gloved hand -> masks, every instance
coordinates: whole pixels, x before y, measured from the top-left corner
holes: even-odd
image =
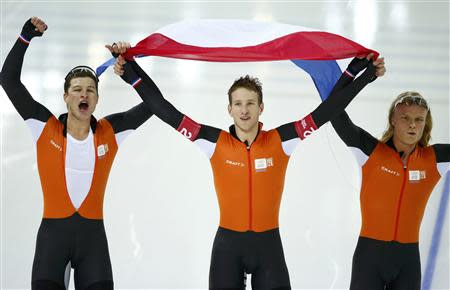
[[[364,69],[366,68],[369,63],[369,59],[365,57],[363,58],[361,58],[355,57],[350,63],[347,68],[347,71],[355,77],[356,77],[356,75]]]
[[[366,80],[368,83],[373,82],[377,78],[376,74],[377,68],[374,64],[372,60],[371,60],[369,61],[368,62],[367,67],[366,69],[359,78],[361,78],[366,79]]]
[[[22,29],[21,34],[26,40],[31,41],[31,39],[35,37],[39,37],[43,35],[43,32],[49,27],[42,20],[36,17],[33,17],[26,21]]]

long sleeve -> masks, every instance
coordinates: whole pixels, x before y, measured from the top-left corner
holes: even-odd
[[[169,102],[165,99],[157,86],[153,81],[139,66],[136,62],[129,62],[123,66],[125,71],[123,78],[124,80],[133,85],[133,86],[144,102],[158,118],[168,124],[190,140],[198,144],[201,149],[205,152],[207,156],[211,157],[214,151],[213,149],[221,131],[220,129],[198,123],[179,111]]]
[[[153,114],[149,107],[143,102],[137,105],[126,111],[113,114],[106,116],[105,119],[108,120],[112,127],[113,127],[117,142],[119,144],[131,133],[135,130],[151,117]]]
[[[441,176],[444,176],[450,169],[450,144],[434,144],[432,146],[434,150],[436,155],[436,159],[438,170]]]
[[[28,47],[28,43],[20,37],[15,43],[4,62],[1,73],[1,84],[7,95],[18,112],[27,123],[32,131],[34,139],[38,139],[46,122],[52,115],[48,109],[38,102],[34,100],[20,79],[25,53]]]
[[[366,70],[361,76],[354,80],[353,78],[345,73],[343,73],[327,99],[321,103],[318,107],[309,114],[297,121],[285,124],[277,128],[283,144],[291,144],[284,146],[285,152],[288,156],[292,153],[299,139],[303,140],[327,122],[334,119],[342,113],[348,105],[363,88],[375,78],[375,67],[371,63]]]

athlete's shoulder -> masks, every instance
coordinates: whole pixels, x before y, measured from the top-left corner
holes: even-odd
[[[58,119],[53,115],[51,115],[49,119],[45,122],[45,125],[44,130],[57,130],[61,129],[61,134],[64,127],[64,123],[62,120]]]
[[[226,140],[230,140],[230,141],[234,139],[236,139],[233,135],[233,134],[225,130],[220,130],[218,137],[217,142],[225,141]]]
[[[369,158],[373,156],[381,156],[386,157],[395,154],[397,154],[394,148],[387,143],[383,142],[379,140],[375,140],[375,142],[373,148],[373,149],[369,155]]]
[[[263,130],[261,130],[261,133],[263,133],[269,136],[278,136],[280,135],[277,129],[278,128],[274,128],[267,131]]]
[[[259,134],[264,138],[268,140],[274,141],[281,142],[281,137],[279,131],[275,128],[274,128],[267,131],[263,130],[261,130]]]
[[[108,134],[115,135],[113,126],[110,121],[106,118],[102,118],[98,120],[95,120],[95,118],[93,117],[94,120],[92,122],[91,120],[91,127],[93,130],[95,134]]]
[[[112,126],[110,121],[105,117],[103,118],[102,118],[98,120],[96,120],[96,125],[99,126]]]
[[[433,144],[435,145],[419,146],[418,145],[418,149],[423,152],[434,152],[436,150],[435,147],[440,147],[438,146],[442,144]]]
[[[50,140],[50,143],[54,145],[56,141],[60,145],[55,145],[55,147],[61,148],[64,137],[64,123],[52,115],[43,125],[39,131],[36,135],[35,140],[37,143],[38,147],[43,144],[47,144],[48,140]]]
[[[379,148],[383,150],[392,150],[394,149],[385,142],[379,141],[381,140],[376,140],[375,143],[376,143],[375,145],[376,147],[374,148]]]

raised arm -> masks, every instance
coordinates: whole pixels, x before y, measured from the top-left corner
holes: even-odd
[[[20,79],[25,53],[33,37],[42,36],[44,31],[47,29],[47,25],[37,17],[33,17],[26,22],[19,37],[6,58],[1,71],[1,84],[7,95],[18,112],[31,128],[35,141],[38,139],[46,122],[52,115],[49,110],[39,103],[34,100]]]
[[[109,121],[112,126],[115,133],[116,139],[119,145],[129,134],[135,130],[151,117],[153,113],[147,105],[143,101],[137,105],[126,111],[113,114],[106,116],[105,119]],[[114,51],[113,46],[117,44],[112,45],[106,45],[106,46],[114,56],[118,56]],[[119,44],[130,45],[124,42],[120,42]]]
[[[348,68],[342,75],[327,99],[320,104],[317,108],[305,117],[295,122],[288,123],[277,128],[283,143],[286,155],[290,155],[294,149],[298,139],[304,139],[327,122],[335,118],[344,111],[347,106],[360,91],[369,83],[376,79],[378,74],[384,73],[384,60],[381,58],[374,62],[369,61],[371,55],[365,60],[360,60],[356,59],[352,61]],[[365,71],[359,77],[353,80],[353,76],[365,67]],[[291,144],[286,147],[285,144]]]
[[[339,136],[343,141],[351,150],[355,156],[360,166],[362,166],[366,161],[375,148],[378,143],[377,139],[367,132],[353,123],[347,113],[343,111],[331,120],[332,125]],[[339,90],[346,86],[350,85],[354,78],[363,68],[363,64],[364,60],[355,58],[341,77],[336,84],[334,89]],[[381,76],[385,74],[384,61],[376,63],[376,76]]]
[[[121,75],[122,79],[133,86],[144,102],[156,116],[182,134],[190,140],[198,144],[202,150],[206,153],[208,157],[211,157],[221,130],[210,126],[199,124],[184,114],[179,111],[169,102],[165,99],[159,89],[153,81],[140,67],[135,61],[125,61],[120,55],[114,68],[116,74]],[[122,43],[118,43],[118,47],[115,53],[122,53],[125,51],[121,47]]]
[[[109,121],[114,131],[116,138],[117,143],[120,145],[123,140],[152,116],[153,114],[149,107],[142,102],[137,105],[126,111],[113,114],[104,117]]]

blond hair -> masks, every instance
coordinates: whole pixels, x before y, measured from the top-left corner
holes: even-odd
[[[392,124],[392,119],[397,105],[401,104],[412,105],[414,104],[425,108],[428,110],[425,122],[423,133],[419,143],[422,147],[428,146],[429,142],[431,138],[432,123],[432,119],[431,112],[424,97],[420,93],[413,91],[406,91],[397,96],[392,103],[389,110],[388,119],[388,125],[380,140],[381,142],[385,143],[392,138],[394,132],[394,128]]]

